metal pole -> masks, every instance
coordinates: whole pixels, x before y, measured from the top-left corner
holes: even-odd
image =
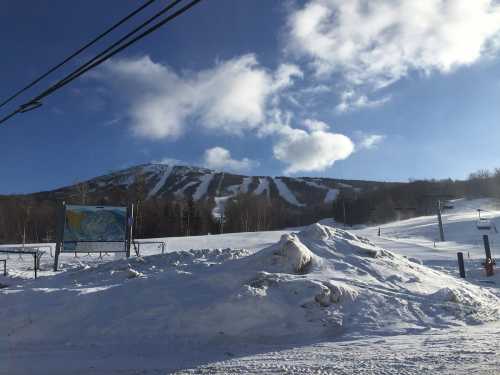
[[[35,279],[37,279],[37,254],[35,253],[33,254],[34,258],[34,271]]]
[[[491,255],[491,251],[490,246],[489,239],[488,235],[483,235],[483,240],[485,249],[486,259],[484,265],[485,266],[486,276],[493,276],[494,272],[494,268],[493,261]]]
[[[62,206],[58,208],[57,212],[56,225],[57,225],[56,230],[56,247],[54,257],[54,268],[53,266],[54,271],[58,271],[58,261],[62,243],[63,239],[64,226],[65,220],[65,202],[62,202]]]
[[[439,226],[440,234],[440,238],[441,242],[443,242],[445,241],[443,225],[442,221],[441,210],[441,204],[440,200],[438,200],[437,205],[437,213]]]
[[[343,215],[344,229],[346,226],[346,213],[345,200],[343,200]]]
[[[490,246],[489,239],[488,235],[483,235],[483,240],[485,251],[486,256],[486,260],[491,259],[491,251]]]
[[[130,256],[130,248],[133,242],[133,235],[134,213],[134,204],[130,204],[127,208],[127,216],[126,245],[126,257],[129,258]]]
[[[461,278],[465,278],[465,270],[463,253],[461,252],[459,252],[457,253],[458,261],[460,276]]]

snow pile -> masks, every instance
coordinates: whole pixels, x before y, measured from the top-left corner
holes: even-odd
[[[134,345],[140,345],[141,341],[175,344],[181,342],[208,344],[219,342],[283,342],[289,339],[306,340],[336,337],[341,334],[396,333],[499,319],[499,300],[488,291],[433,270],[373,245],[369,241],[342,230],[315,223],[299,233],[285,234],[280,241],[252,255],[244,250],[221,249],[185,251],[112,262],[92,267],[85,267],[23,285],[0,290],[0,332],[9,332],[7,344],[11,350],[20,345],[56,340],[65,343],[78,341],[78,345],[134,339]]]
[[[293,234],[284,234],[277,245],[271,247],[266,251],[262,253],[260,257],[270,261],[271,264],[275,267],[274,271],[286,273],[305,273],[308,267],[312,263],[313,254],[305,245],[301,243],[297,236]]]

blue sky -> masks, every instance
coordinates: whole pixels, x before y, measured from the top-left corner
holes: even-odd
[[[499,139],[500,97],[500,6],[489,0],[424,1],[380,0],[371,2],[330,0],[264,1],[204,0],[199,6],[44,101],[40,109],[17,116],[0,127],[0,193],[29,192],[50,189],[137,164],[175,161],[253,175],[300,175],[355,179],[402,180],[425,178],[463,178],[476,169],[500,167]],[[120,1],[5,0],[0,3],[0,40],[2,47],[0,97],[5,98],[136,7],[140,2]],[[29,93],[34,94],[103,47],[102,43]],[[17,102],[3,109],[3,114],[16,107]],[[151,12],[167,2],[158,0]]]

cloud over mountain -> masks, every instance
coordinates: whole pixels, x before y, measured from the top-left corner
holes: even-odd
[[[345,135],[328,132],[328,125],[317,121],[310,120],[306,120],[305,125],[309,130],[286,128],[282,130],[280,139],[274,146],[273,151],[275,158],[289,165],[285,170],[285,173],[290,174],[301,172],[315,172],[322,171],[329,167],[333,166],[336,161],[345,159],[351,155],[354,151],[354,143]]]
[[[175,139],[184,134],[190,119],[201,127],[219,131],[229,134],[242,134],[243,131],[257,128],[264,120],[266,109],[272,96],[292,84],[294,77],[300,77],[302,73],[298,67],[288,64],[279,67],[275,74],[263,68],[258,62],[255,55],[249,54],[215,64],[213,68],[200,71],[179,74],[169,67],[151,60],[149,56],[133,59],[122,59],[114,60],[106,64],[100,73],[100,78],[115,86],[128,100],[130,104],[129,115],[134,133],[139,136],[151,139]]]
[[[152,61],[148,55],[140,58],[113,60],[107,64],[93,77],[108,83],[128,104],[128,116],[134,135],[153,140],[176,139],[198,127],[213,134],[247,136],[254,134],[261,137],[274,137],[273,156],[287,165],[285,173],[295,173],[301,171],[320,171],[332,166],[335,161],[347,158],[353,151],[352,143],[347,136],[328,132],[328,125],[320,121],[308,119],[304,122],[307,131],[293,127],[294,115],[280,109],[280,94],[293,85],[295,80],[304,77],[299,66],[283,63],[273,72],[261,66],[253,53],[224,61],[220,61],[213,68],[180,74],[168,66]],[[233,159],[229,150],[223,147],[215,147],[207,150],[203,156],[203,163],[210,168],[238,171],[247,171],[259,164],[249,158]],[[282,121],[280,115],[288,116],[287,121]],[[274,122],[277,113],[279,118]]]
[[[247,172],[260,164],[256,161],[245,158],[239,160],[232,158],[230,151],[222,147],[213,147],[205,151],[203,161],[204,165],[208,168],[218,170],[222,170],[236,172]]]

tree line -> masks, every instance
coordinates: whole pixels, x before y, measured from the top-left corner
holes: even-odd
[[[404,184],[387,185],[358,193],[351,191],[341,191],[333,205],[333,211],[332,215],[336,221],[349,225],[366,224],[377,224],[419,216],[436,214],[439,201],[443,209],[452,208],[448,201],[459,198],[472,199],[486,197],[500,199],[500,167],[492,171],[482,169],[470,174],[466,180],[454,180],[450,179],[434,180],[414,180]]]
[[[226,200],[224,214],[220,217],[214,217],[213,210],[215,203],[213,199],[198,201],[171,196],[148,199],[145,186],[139,182],[128,188],[115,187],[109,189],[104,193],[91,188],[85,183],[79,183],[68,189],[52,192],[13,196],[0,196],[0,243],[38,243],[55,241],[55,227],[57,207],[64,201],[69,204],[108,205],[135,205],[134,238],[147,238],[261,231],[298,227],[312,223],[324,218],[333,218],[338,222],[348,225],[380,223],[435,213],[438,199],[442,202],[461,197],[473,198],[484,197],[500,198],[500,168],[493,171],[482,170],[472,173],[467,180],[417,180],[402,184],[380,185],[376,188],[360,190],[342,188],[333,204],[321,204],[305,207],[293,207],[280,200],[252,194],[240,194]]]

